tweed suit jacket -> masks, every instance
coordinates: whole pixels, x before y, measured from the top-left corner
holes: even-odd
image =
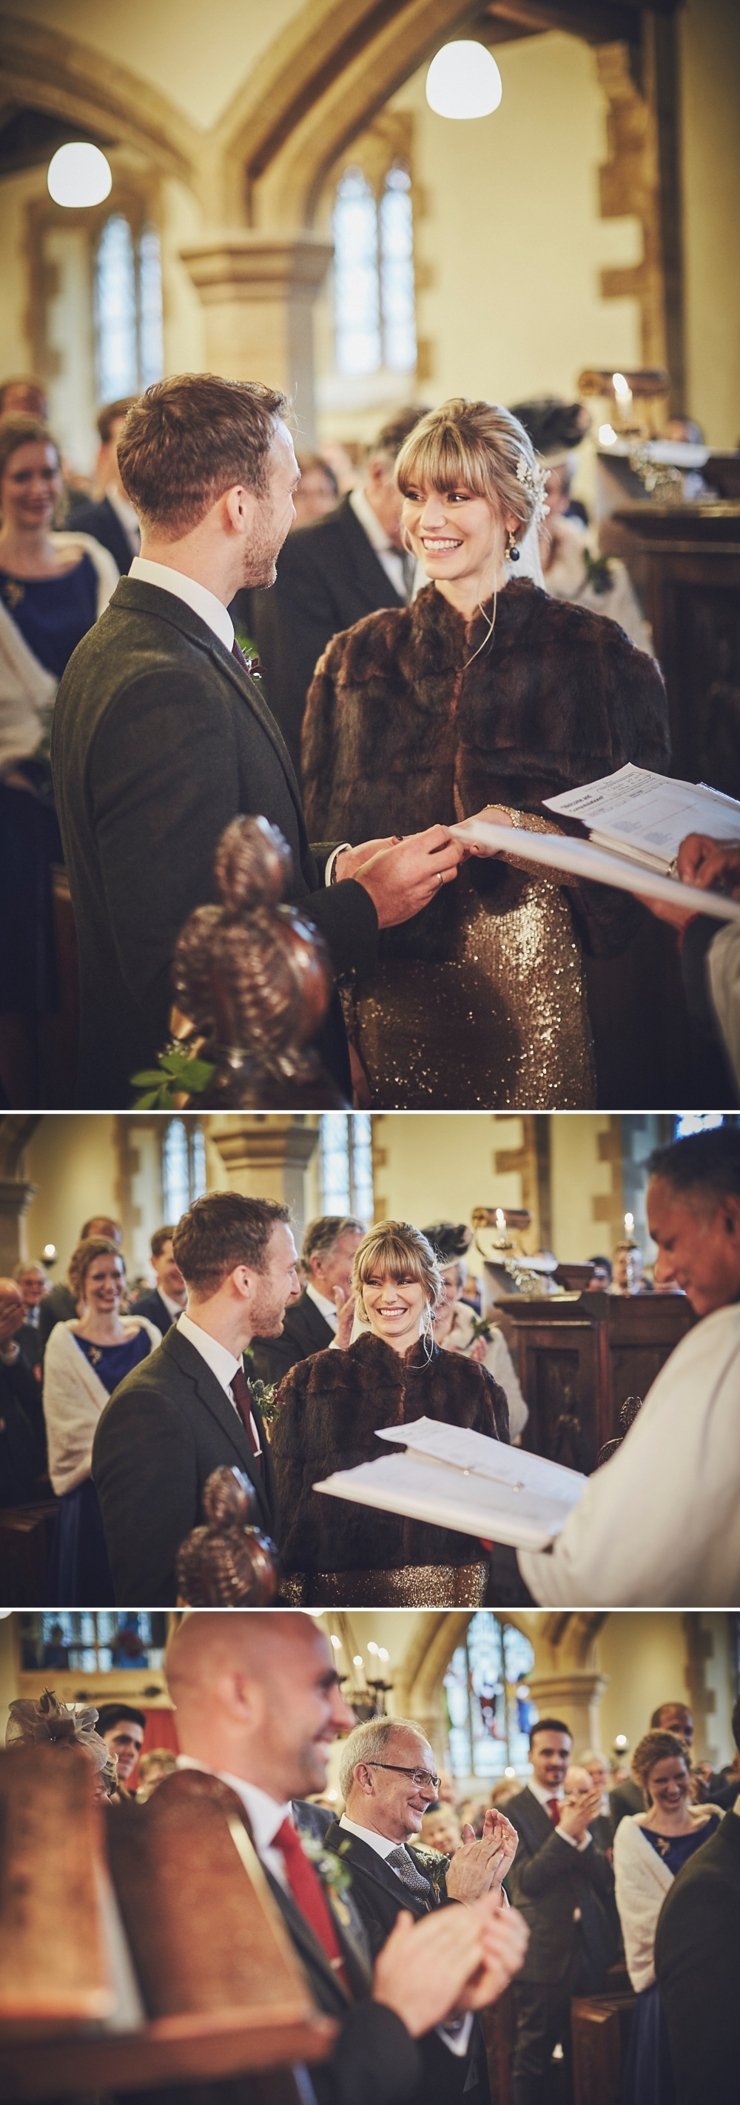
[[[346,496],[334,511],[289,535],[278,558],[276,584],[267,591],[251,592],[245,617],[265,668],[268,695],[296,766],[299,762],[301,727],[307,694],[319,658],[332,636],[379,609],[404,605]]]
[[[116,1601],[128,1605],[174,1606],[177,1598],[175,1558],[183,1538],[203,1520],[202,1495],[207,1478],[219,1465],[238,1466],[254,1484],[257,1500],[256,1524],[274,1538],[278,1524],[272,1460],[257,1407],[254,1412],[262,1447],[262,1463],[255,1463],[244,1426],[210,1368],[191,1342],[173,1325],[159,1347],[115,1389],[100,1418],[93,1443],[92,1472],[100,1504]]]
[[[282,1334],[277,1337],[252,1339],[251,1352],[255,1374],[266,1383],[279,1383],[292,1366],[331,1345],[334,1331],[305,1289],[299,1299],[286,1309]]]
[[[520,1980],[556,1984],[565,1977],[579,1945],[585,1952],[591,1976],[591,1992],[598,1992],[615,1952],[616,1938],[612,1901],[614,1882],[610,1864],[593,1840],[587,1850],[578,1850],[561,1837],[534,1793],[526,1787],[506,1802],[506,1814],[519,1834],[519,1848],[506,1882],[511,1902],[523,1913],[530,1930],[530,1942]]]
[[[292,853],[292,895],[324,935],[337,973],[376,952],[377,916],[367,893],[352,880],[328,889],[321,879],[327,850],[310,850],[296,779],[280,732],[259,688],[201,618],[167,590],[128,577],[120,580],[106,613],[73,654],[60,685],[52,726],[52,770],[78,935],[81,1013],[78,1100],[82,1107],[126,1108],[131,1102],[130,1075],[151,1062],[166,1036],[171,995],[170,968],[178,933],[191,911],[215,898],[213,859],[224,826],[241,813],[263,815],[280,829]],[[348,1057],[337,999],[316,1042],[341,1088],[348,1094]]]

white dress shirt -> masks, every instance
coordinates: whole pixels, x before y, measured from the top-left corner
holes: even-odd
[[[312,1301],[334,1333],[336,1333],[338,1321],[338,1312],[334,1302],[323,1295],[311,1280],[307,1285],[305,1290],[307,1295]]]
[[[179,1312],[176,1327],[202,1357],[214,1375],[237,1418],[241,1420],[231,1389],[231,1384],[239,1371],[243,1372],[243,1361],[197,1324],[187,1312]],[[256,1451],[261,1452],[261,1443],[254,1417],[250,1412],[250,1418]]]
[[[233,623],[226,607],[210,590],[195,579],[169,566],[138,555],[133,560],[129,574],[131,578],[162,589],[180,599],[207,624],[227,651],[231,654],[234,637]]]
[[[350,492],[349,503],[372,548],[397,594],[406,602],[408,595],[403,552],[391,543],[386,532],[381,526],[363,489],[355,488]]]

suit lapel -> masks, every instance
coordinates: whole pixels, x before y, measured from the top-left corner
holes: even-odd
[[[301,798],[292,762],[279,728],[261,692],[244,667],[225,647],[205,621],[174,593],[127,575],[120,579],[111,603],[120,608],[166,622],[194,645],[207,653],[220,677],[226,676],[234,685],[242,701],[247,704],[273,748],[283,768],[297,812],[301,829],[305,831]]]
[[[335,1822],[327,1832],[326,1845],[337,1853],[341,1847],[342,1853],[350,1866],[354,1864],[395,1901],[397,1907],[403,1906],[412,1912],[420,1914],[428,1912],[427,1905],[423,1897],[412,1891],[387,1864],[378,1852]],[[430,1906],[434,1903],[430,1893]]]
[[[405,602],[392,583],[378,555],[356,515],[348,497],[343,502],[345,516],[344,523],[357,578],[368,598],[368,611],[375,611],[380,606],[403,606]]]
[[[235,1461],[248,1477],[256,1492],[261,1523],[269,1528],[274,1524],[272,1513],[269,1509],[269,1485],[272,1480],[266,1452],[267,1445],[258,1412],[261,1443],[263,1447],[265,1477],[263,1482],[260,1466],[256,1468],[246,1432],[235,1408],[229,1402],[217,1379],[200,1354],[185,1337],[181,1336],[175,1324],[164,1338],[161,1349],[174,1359],[180,1376],[185,1376],[191,1384],[199,1403],[217,1423],[221,1433],[233,1448]]]

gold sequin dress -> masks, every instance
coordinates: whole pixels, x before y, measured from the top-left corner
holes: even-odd
[[[375,614],[333,640],[318,667],[308,700],[303,759],[306,812],[314,838],[360,840],[414,831],[473,813],[488,803],[501,804],[526,830],[555,830],[540,808],[545,797],[618,768],[629,758],[644,766],[665,767],[668,749],[665,696],[658,668],[607,619],[553,600],[528,581],[510,583],[500,595],[491,646],[477,650],[485,631],[481,618],[468,624],[432,586],[408,608]],[[622,948],[634,926],[632,903],[602,888],[565,887],[522,863],[475,858],[410,922],[381,936],[379,959],[344,989],[345,1020],[369,1079],[373,1104],[386,1108],[583,1108],[595,1102],[593,1054],[583,972],[582,935],[591,921],[608,929],[602,948]]]

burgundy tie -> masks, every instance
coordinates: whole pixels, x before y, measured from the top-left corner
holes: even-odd
[[[264,673],[264,668],[256,657],[248,658],[235,636],[233,640],[231,653],[250,678],[261,681]]]
[[[562,1808],[560,1799],[552,1797],[546,1801],[548,1813],[551,1821],[554,1826],[558,1826],[560,1821]]]
[[[243,1369],[239,1368],[235,1374],[230,1385],[231,1392],[237,1411],[245,1430],[253,1458],[260,1463],[262,1458],[252,1413],[252,1400],[248,1381]]]
[[[329,1905],[320,1877],[303,1848],[298,1833],[290,1820],[285,1818],[274,1838],[274,1844],[282,1853],[288,1884],[299,1909],[309,1924],[334,1970],[342,1977],[343,1967],[341,1950]]]

